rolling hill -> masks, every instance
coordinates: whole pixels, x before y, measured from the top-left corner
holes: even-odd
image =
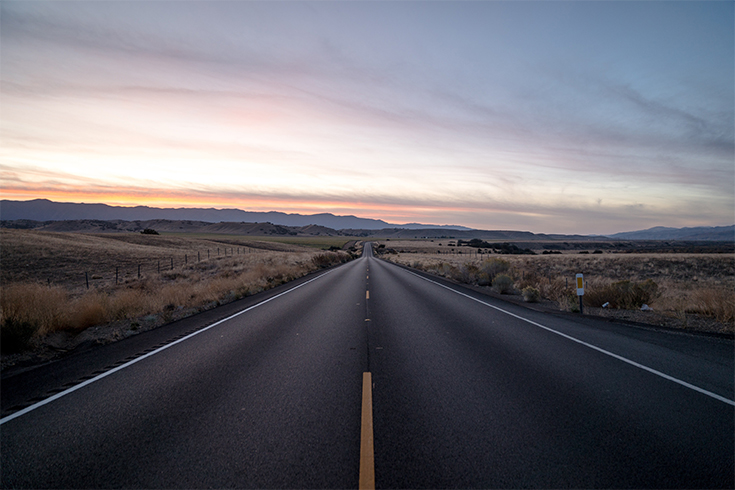
[[[310,215],[290,214],[279,212],[250,212],[237,209],[171,208],[158,208],[145,206],[125,207],[102,204],[67,203],[54,202],[46,199],[38,199],[29,201],[0,200],[0,219],[7,221],[19,220],[50,221],[89,220],[104,220],[143,221],[160,219],[176,221],[197,221],[213,223],[226,222],[272,223],[276,225],[299,227],[311,225],[316,225],[334,229],[345,229],[349,228],[375,230],[393,227],[399,227],[409,229],[425,229],[470,230],[466,227],[446,225],[428,225],[413,223],[403,225],[391,224],[380,220],[350,216],[339,216],[328,213]]]

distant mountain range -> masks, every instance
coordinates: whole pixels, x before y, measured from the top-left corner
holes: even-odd
[[[173,231],[197,230],[201,231],[250,234],[255,233],[278,234],[340,234],[354,236],[369,236],[379,231],[381,236],[400,238],[410,238],[424,236],[431,238],[453,237],[458,238],[478,238],[500,240],[597,240],[607,238],[617,240],[720,241],[735,242],[735,225],[714,227],[674,228],[659,227],[604,236],[582,235],[547,235],[521,231],[499,231],[477,230],[457,225],[428,225],[416,223],[393,224],[380,220],[346,216],[339,216],[328,213],[310,215],[290,214],[279,212],[250,212],[237,209],[167,208],[156,208],[144,206],[122,207],[103,204],[61,203],[43,199],[27,201],[0,200],[0,219],[6,227],[10,221],[25,221],[29,223],[16,223],[11,226],[54,231],[127,231],[154,224],[162,230]],[[276,226],[267,228],[247,226],[253,224],[269,223]],[[278,226],[294,228],[286,231]],[[63,221],[68,223],[51,223]]]
[[[415,223],[401,224],[391,224],[381,220],[362,218],[351,216],[339,216],[328,213],[310,215],[290,214],[279,212],[250,212],[237,209],[191,208],[157,208],[145,206],[128,207],[112,206],[104,204],[62,203],[42,199],[27,201],[4,200],[0,201],[0,220],[17,220],[21,219],[39,221],[82,220],[86,219],[103,220],[143,221],[160,219],[182,221],[198,221],[214,223],[225,222],[270,223],[278,225],[298,227],[316,225],[336,229],[358,229],[375,230],[394,227],[417,230],[426,229],[471,230],[467,227],[450,225],[427,225]]]
[[[665,240],[688,241],[735,241],[735,225],[729,226],[707,227],[672,228],[666,227],[655,227],[645,230],[619,233],[611,235],[607,235],[609,238],[623,240]]]

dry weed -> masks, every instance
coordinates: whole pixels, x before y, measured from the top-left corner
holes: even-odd
[[[68,319],[68,328],[71,330],[82,330],[97,325],[105,323],[110,319],[107,296],[96,291],[77,298],[71,310],[75,312],[75,315]]]
[[[732,290],[709,288],[707,289],[700,289],[692,292],[689,303],[686,308],[686,313],[691,313],[700,314],[716,318],[720,322],[735,322],[735,295]]]
[[[17,272],[24,259],[36,263],[44,257],[53,256],[58,267],[43,271],[61,280],[63,273],[83,259],[88,263],[96,261],[108,268],[115,262],[133,263],[148,238],[135,236],[123,241],[120,237],[100,237],[45,233],[7,233],[3,232],[3,240],[9,236],[15,241],[10,248],[3,245],[3,280],[0,292],[0,331],[3,353],[25,350],[35,341],[54,331],[79,331],[97,325],[123,320],[138,324],[137,319],[154,317],[157,325],[191,312],[205,310],[273,287],[303,276],[316,269],[344,262],[351,258],[350,254],[342,252],[323,252],[296,247],[300,251],[262,251],[237,255],[219,256],[210,260],[186,262],[159,274],[148,272],[138,278],[136,268],[129,268],[121,277],[118,284],[108,281],[93,285],[89,290],[67,283],[67,287],[18,280],[5,268],[5,264],[13,264],[8,268]],[[170,252],[178,247],[191,245],[192,240],[177,238],[153,237],[162,241],[155,243]],[[22,250],[20,239],[37,239],[34,262]],[[8,248],[19,256],[9,253]]]
[[[606,303],[613,307],[624,309],[639,309],[644,303],[657,310],[685,319],[687,314],[705,315],[726,324],[731,332],[735,323],[735,257],[730,254],[577,254],[496,257],[426,253],[396,253],[383,255],[386,260],[418,268],[468,284],[490,286],[495,275],[504,274],[512,278],[514,290],[521,291],[528,287],[538,290],[541,298],[556,302],[562,310],[578,311],[578,300],[573,286],[576,273],[584,273],[586,283],[585,304],[589,306],[600,306]]]
[[[13,318],[17,321],[32,324],[39,336],[55,329],[57,325],[62,325],[66,324],[65,314],[69,300],[68,293],[60,287],[35,284],[14,284],[5,286],[0,289],[0,304],[2,319]]]

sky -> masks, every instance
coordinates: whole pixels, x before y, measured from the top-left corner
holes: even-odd
[[[549,233],[607,234],[659,226],[714,226],[735,224],[735,2],[727,1],[295,1],[1,1],[0,6],[0,195],[5,199],[184,207],[207,207],[312,214],[326,212],[404,223],[414,222]]]

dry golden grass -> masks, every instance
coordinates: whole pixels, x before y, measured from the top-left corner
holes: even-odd
[[[391,241],[385,243],[386,247],[413,246],[414,253],[384,254],[386,259],[470,284],[490,285],[493,274],[504,272],[512,277],[516,293],[528,287],[538,290],[542,298],[554,301],[563,309],[575,309],[577,302],[574,284],[575,273],[584,273],[586,284],[585,305],[602,306],[598,302],[611,302],[615,306],[631,308],[631,302],[637,304],[642,298],[656,311],[673,317],[686,318],[687,314],[705,315],[721,322],[726,330],[733,332],[735,321],[735,257],[731,254],[585,254],[569,253],[558,255],[470,255],[465,247],[461,255],[425,253],[414,243],[401,244]],[[649,280],[657,286],[647,295],[641,290],[651,289]],[[639,293],[633,300],[626,301],[622,296]],[[507,273],[499,265],[504,263],[507,267]]]
[[[144,318],[155,325],[247,296],[303,276],[312,271],[348,260],[351,256],[345,252],[327,252],[297,245],[275,244],[234,237],[225,242],[199,238],[128,235],[88,235],[10,230],[0,230],[2,282],[0,290],[0,322],[3,352],[20,350],[54,331],[80,331],[92,326],[128,319],[131,325],[140,325]],[[86,271],[91,280],[88,290],[83,276]],[[197,255],[206,257],[206,250],[210,250],[210,259],[197,260]],[[163,271],[158,272],[158,261],[166,262]],[[140,279],[137,273],[139,264],[145,264]],[[115,268],[119,271],[117,285],[115,279]],[[174,268],[169,267],[174,256]]]
[[[130,234],[100,234],[58,233],[21,230],[0,229],[0,280],[3,284],[19,282],[41,282],[55,284],[74,289],[86,287],[85,272],[92,285],[114,283],[117,269],[120,283],[127,279],[137,279],[139,265],[143,276],[155,276],[162,272],[170,271],[172,258],[175,271],[196,263],[208,263],[214,268],[212,260],[222,260],[232,256],[239,257],[256,254],[273,255],[273,252],[292,252],[315,253],[314,248],[259,240],[253,237],[223,236],[209,239],[200,237]]]

